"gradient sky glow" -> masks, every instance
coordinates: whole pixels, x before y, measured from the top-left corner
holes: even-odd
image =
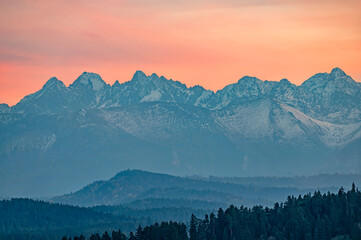
[[[333,0],[226,0],[222,1],[210,0],[119,0],[115,1],[79,0],[70,1],[40,0],[15,0],[11,1],[0,1],[0,101],[13,105],[26,95],[40,89],[50,77],[56,76],[68,86],[84,71],[99,73],[107,83],[112,84],[117,80],[120,82],[129,81],[136,70],[141,70],[148,74],[154,73],[183,82],[189,87],[197,84],[212,90],[218,90],[246,75],[255,76],[263,80],[278,80],[285,78],[296,84],[300,84],[309,77],[318,72],[330,72],[332,68],[338,66],[357,81],[361,81],[361,0]]]

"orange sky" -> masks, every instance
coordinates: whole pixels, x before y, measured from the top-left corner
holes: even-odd
[[[186,83],[188,86],[201,85],[210,90],[218,90],[246,75],[256,76],[264,80],[278,80],[285,78],[298,85],[316,72],[328,72],[334,67],[338,66],[357,81],[361,81],[361,0],[333,0],[267,0],[136,0],[120,1],[76,0],[72,1],[38,0],[13,0],[0,2],[0,101],[13,105],[26,95],[39,89],[50,77],[55,76],[68,85],[72,82],[84,71],[99,73],[106,82],[112,84],[118,79],[121,83],[130,79],[136,70],[141,70],[148,74],[154,73]]]

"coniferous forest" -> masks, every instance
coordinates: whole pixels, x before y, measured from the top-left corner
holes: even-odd
[[[224,211],[221,207],[216,214],[211,213],[203,218],[198,218],[192,214],[188,227],[184,223],[168,222],[156,223],[152,225],[144,227],[139,226],[137,230],[126,235],[119,230],[111,233],[105,232],[99,233],[95,233],[87,237],[83,235],[70,237],[64,236],[61,240],[82,240],[86,239],[95,240],[195,240],[251,240],[255,239],[264,240],[304,240],[326,240],[330,239],[337,240],[357,240],[361,239],[361,193],[353,183],[351,191],[345,192],[343,188],[339,189],[338,193],[322,193],[318,191],[311,194],[307,194],[303,196],[289,196],[284,203],[276,203],[273,208],[259,206],[255,206],[251,208],[231,206]]]

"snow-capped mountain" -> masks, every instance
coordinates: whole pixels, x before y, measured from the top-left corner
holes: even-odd
[[[122,84],[117,81],[111,86],[105,83],[98,74],[85,72],[81,75],[68,87],[54,77],[48,80],[41,90],[33,94],[27,96],[12,108],[12,112],[29,112],[58,113],[62,111],[78,110],[85,108],[103,108],[133,105],[148,102],[169,102],[202,107],[211,110],[218,110],[234,105],[261,99],[267,99],[281,102],[297,109],[317,119],[338,123],[351,123],[358,122],[361,118],[361,85],[338,68],[334,68],[330,73],[319,73],[306,80],[301,86],[297,86],[284,79],[278,82],[272,81],[263,81],[254,77],[243,77],[236,83],[229,85],[215,93],[200,86],[188,87],[180,82],[166,79],[155,74],[148,76],[138,70],[131,80]]]
[[[148,76],[138,70],[131,80],[121,84],[117,81],[112,86],[105,83],[98,74],[84,72],[68,88],[57,78],[52,78],[37,92],[27,96],[11,108],[5,104],[0,105],[0,195],[12,194],[49,194],[69,191],[97,178],[105,178],[125,168],[138,168],[151,171],[175,174],[231,175],[235,176],[313,174],[324,172],[357,172],[361,171],[361,85],[336,67],[329,73],[316,74],[297,87],[286,79],[279,81],[263,81],[254,77],[245,77],[215,93],[200,86],[188,87],[180,82],[166,79],[155,74]]]
[[[193,105],[200,104],[205,100],[207,96],[211,96],[212,92],[206,90],[199,86],[191,88],[188,88],[183,84],[177,81],[168,80],[153,73],[151,76],[146,76],[142,71],[137,71],[134,75],[131,81],[126,82],[120,85],[118,81],[113,85],[107,99],[104,100],[102,107],[132,105],[145,102],[170,102]]]
[[[330,74],[324,73],[317,74],[305,81],[300,87],[301,90],[306,93],[305,98],[308,104],[309,111],[312,116],[327,121],[342,123],[360,122],[361,116],[361,90],[360,83],[354,81],[351,77],[347,75],[339,68],[334,68]]]
[[[40,90],[23,98],[19,103],[12,107],[12,112],[20,112],[43,113],[60,112],[67,109],[70,103],[71,95],[70,90],[59,80],[55,77],[51,77]]]

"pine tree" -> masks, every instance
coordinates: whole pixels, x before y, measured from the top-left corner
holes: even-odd
[[[136,237],[135,237],[133,232],[131,232],[129,236],[129,239],[127,240],[137,240]]]
[[[101,240],[101,238],[99,234],[97,233],[95,234],[91,234],[90,239],[91,240]]]
[[[106,230],[102,236],[101,240],[111,240],[111,239],[107,231]]]
[[[190,240],[198,240],[197,235],[197,226],[198,220],[193,213],[191,216],[190,223],[190,227],[189,232]]]

